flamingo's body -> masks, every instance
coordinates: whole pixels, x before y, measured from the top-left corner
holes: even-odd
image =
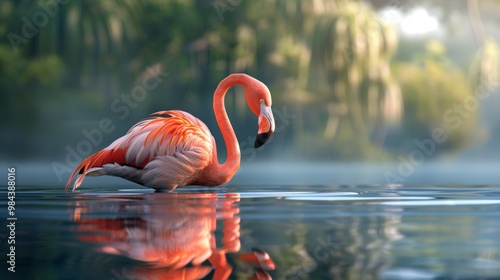
[[[228,182],[238,170],[240,162],[240,152],[237,140],[224,108],[224,95],[231,86],[240,85],[244,87],[247,102],[252,111],[259,117],[259,130],[255,144],[257,148],[267,141],[274,131],[274,121],[271,109],[271,97],[268,89],[263,83],[245,74],[232,74],[222,81],[217,88],[214,95],[214,111],[226,145],[228,157],[224,164],[219,164],[215,141],[206,125],[200,120],[188,113],[175,110],[158,112],[133,126],[128,133],[115,141],[108,147],[90,156],[77,166],[71,175],[66,186],[68,188],[76,174],[81,174],[74,183],[73,190],[80,186],[85,176],[113,175],[156,189],[174,190],[175,188],[191,185],[216,186]]]

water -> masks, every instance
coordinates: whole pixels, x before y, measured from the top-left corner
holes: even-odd
[[[228,274],[230,279],[249,279],[269,276],[275,279],[500,279],[500,186],[389,186],[305,185],[290,186],[271,185],[231,185],[214,189],[189,188],[173,193],[153,193],[148,189],[136,187],[85,186],[77,193],[65,193],[60,186],[46,187],[23,187],[16,190],[15,225],[15,273],[11,273],[3,265],[0,279],[217,279]],[[7,224],[7,192],[1,189],[2,223]],[[2,263],[5,263],[7,248],[6,226],[2,226],[1,247]]]

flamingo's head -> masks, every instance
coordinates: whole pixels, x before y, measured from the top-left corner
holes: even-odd
[[[271,108],[272,102],[271,95],[266,85],[259,81],[253,78],[249,78],[251,82],[247,84],[245,94],[247,102],[250,108],[255,115],[258,116],[258,131],[254,145],[255,148],[258,148],[267,142],[271,137],[274,132],[275,128],[275,123],[273,115]]]

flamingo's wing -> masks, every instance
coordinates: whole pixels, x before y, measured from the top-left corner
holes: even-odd
[[[154,113],[150,117],[136,124],[122,137],[118,139],[109,146],[86,159],[75,169],[68,183],[67,188],[73,176],[78,172],[82,174],[76,181],[73,189],[80,185],[85,175],[115,175],[139,183],[151,188],[172,190],[178,187],[184,186],[194,181],[199,173],[210,163],[212,156],[212,137],[206,125],[198,119],[185,112],[172,110]]]

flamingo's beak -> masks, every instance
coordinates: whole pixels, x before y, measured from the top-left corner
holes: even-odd
[[[255,148],[258,148],[267,142],[270,138],[274,132],[275,128],[275,124],[273,114],[271,108],[265,105],[266,104],[261,104],[260,109],[260,113],[258,119],[258,133],[254,145]]]

